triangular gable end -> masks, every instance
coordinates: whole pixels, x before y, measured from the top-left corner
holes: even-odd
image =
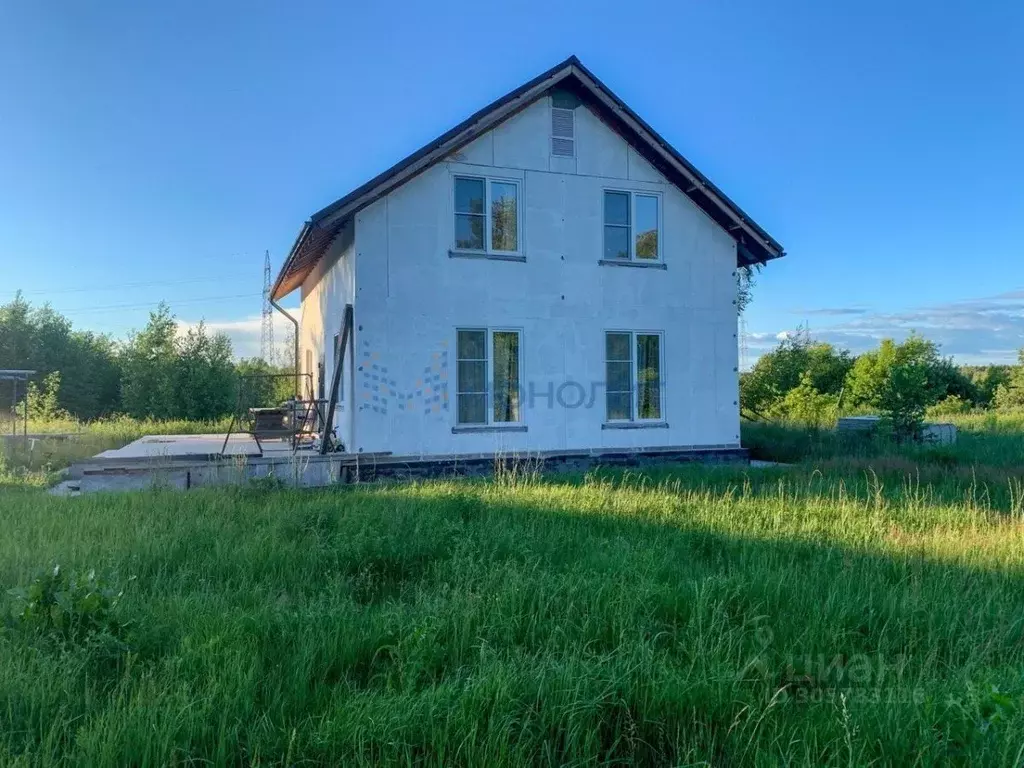
[[[737,262],[740,267],[784,256],[783,248],[594,76],[574,56],[494,102],[383,173],[312,216],[302,229],[275,283],[272,294],[276,300],[295,290],[323,257],[338,234],[357,212],[501,124],[553,90],[577,97],[657,170],[680,189],[737,241]]]

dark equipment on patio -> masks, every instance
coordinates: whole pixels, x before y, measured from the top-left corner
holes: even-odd
[[[313,382],[312,373],[283,373],[279,374],[258,374],[242,377],[239,383],[238,396],[230,424],[220,454],[225,455],[231,434],[246,434],[252,436],[262,457],[264,450],[262,441],[275,440],[287,440],[292,451],[314,447],[323,424],[326,400],[312,397]],[[309,396],[304,399],[292,399],[273,407],[249,405],[256,399],[253,394],[265,391],[267,382],[272,382],[280,379],[297,379],[306,383],[305,388]]]
[[[264,454],[262,440],[289,440],[292,452],[301,449],[317,449],[320,455],[345,451],[345,445],[338,439],[334,425],[334,414],[340,400],[340,385],[353,333],[353,307],[349,303],[345,308],[334,354],[335,364],[328,398],[315,397],[313,372],[298,373],[258,374],[243,377],[240,381],[236,406],[220,454],[226,453],[231,434],[249,434],[256,442],[260,456]],[[254,393],[266,392],[266,383],[284,378],[294,378],[296,383],[296,397],[276,406],[255,403]]]

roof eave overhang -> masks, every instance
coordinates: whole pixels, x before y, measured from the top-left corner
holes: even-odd
[[[573,74],[600,103],[605,112],[604,117],[610,117],[627,130],[619,129],[619,133],[631,133],[640,140],[633,145],[649,160],[730,234],[738,243],[737,265],[742,267],[785,256],[783,247],[762,229],[731,200],[612,92],[578,61],[573,64]]]
[[[289,268],[293,263],[294,257],[307,235],[312,224],[311,220],[305,222],[290,251],[288,256],[279,273],[271,289],[271,298],[276,301],[290,293],[301,285],[302,279],[296,281],[288,279],[289,273]]]

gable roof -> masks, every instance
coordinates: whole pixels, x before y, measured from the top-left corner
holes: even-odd
[[[678,187],[737,241],[737,265],[744,266],[760,263],[785,255],[783,247],[746,214],[588,70],[575,55],[564,61],[497,100],[382,173],[315,214],[303,226],[273,286],[272,297],[277,300],[299,287],[327,252],[335,238],[359,211],[522,110],[553,88],[573,93],[668,179]]]

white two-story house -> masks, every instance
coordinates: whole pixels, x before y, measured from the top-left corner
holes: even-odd
[[[783,256],[783,248],[700,173],[573,56],[490,105],[391,168],[313,216],[302,229],[272,289],[275,300],[301,289],[300,367],[311,374],[322,397],[331,387],[346,304],[353,307],[352,334],[340,375],[335,428],[347,451],[416,457],[638,450],[727,451],[739,448],[737,305],[737,268]]]

